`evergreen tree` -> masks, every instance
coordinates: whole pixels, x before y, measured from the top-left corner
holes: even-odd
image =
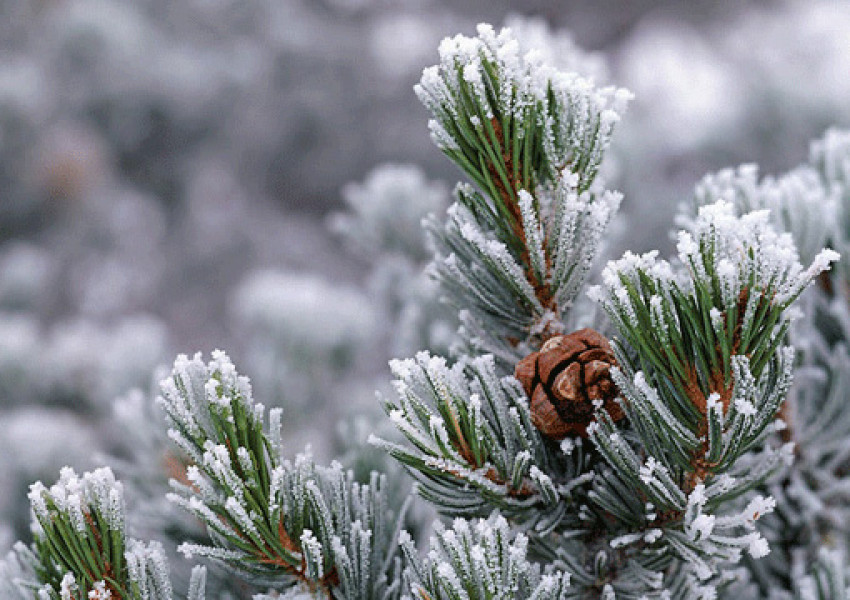
[[[604,267],[595,286],[585,288],[621,199],[599,177],[603,156],[631,95],[549,67],[538,53],[524,50],[511,32],[481,25],[476,37],[457,36],[440,44],[440,64],[425,70],[416,92],[433,116],[429,125],[434,142],[471,180],[458,185],[447,216],[426,219],[434,256],[428,269],[461,322],[452,357],[423,352],[391,363],[395,393],[382,402],[397,435],[373,436],[371,442],[397,460],[416,480],[415,492],[452,524],[436,521],[425,553],[407,529],[413,497],[389,491],[386,475],[373,471],[365,482],[337,463],[318,465],[307,452],[287,460],[281,435],[282,411],[255,403],[250,385],[224,353],[178,357],[157,398],[180,460],[168,499],[206,526],[206,540],[184,542],[180,550],[267,591],[254,598],[332,598],[340,600],[585,599],[845,598],[850,413],[845,408],[850,307],[845,273],[827,271],[847,242],[844,208],[850,206],[850,136],[834,131],[813,146],[811,163],[781,178],[760,181],[751,166],[705,178],[681,216],[676,258],[628,253]],[[55,486],[32,485],[33,543],[19,544],[0,569],[3,597],[72,600],[165,600],[174,597],[163,550],[126,537],[122,486],[107,468],[80,476],[66,469]],[[204,597],[205,571],[196,569],[187,598]],[[800,376],[788,400],[796,364]]]

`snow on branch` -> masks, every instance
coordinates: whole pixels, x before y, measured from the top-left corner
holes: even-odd
[[[832,229],[838,214],[838,194],[824,183],[816,170],[808,165],[803,165],[777,177],[758,178],[758,166],[751,164],[746,164],[707,175],[699,182],[689,203],[683,204],[678,222],[685,230],[695,226],[695,219],[700,207],[711,204],[721,198],[732,204],[736,214],[741,215],[760,210],[768,210],[771,222],[777,231],[790,233],[803,262],[811,262],[832,237]]]
[[[31,486],[29,497],[32,510],[34,541],[30,548],[20,543],[0,567],[0,590],[5,598],[17,599],[32,598],[34,593],[41,600],[172,600],[173,596],[167,560],[162,547],[158,542],[144,543],[126,536],[125,527],[123,487],[114,477],[110,468],[101,468],[79,476],[68,466],[61,470],[59,482],[48,488],[39,481]],[[204,571],[199,567],[193,573],[188,600],[204,600]]]
[[[425,69],[416,93],[435,118],[430,123],[433,140],[478,186],[458,186],[456,202],[445,225],[432,218],[428,226],[437,250],[432,270],[445,289],[450,302],[463,311],[464,334],[476,351],[490,352],[506,362],[514,361],[562,328],[561,317],[569,309],[587,275],[606,228],[618,206],[620,195],[604,191],[596,178],[606,146],[631,95],[623,89],[599,88],[577,74],[561,72],[544,63],[540,51],[521,52],[520,44],[509,28],[497,33],[488,25],[479,25],[477,38],[460,36],[442,41],[439,65]]]
[[[444,359],[420,352],[415,359],[392,362],[397,399],[386,401],[385,408],[392,421],[409,442],[405,445],[372,439],[409,469],[419,481],[418,492],[447,516],[488,516],[495,508],[508,518],[542,530],[554,529],[568,514],[574,491],[589,480],[580,473],[582,451],[576,451],[573,456],[559,455],[548,446],[532,423],[528,405],[519,383],[512,377],[499,379],[492,356],[477,357],[465,368],[459,364],[449,368]]]
[[[528,559],[528,540],[525,535],[513,533],[504,518],[498,515],[485,520],[468,521],[457,518],[449,530],[438,524],[432,537],[430,552],[424,562],[420,559],[409,537],[404,537],[403,546],[410,565],[404,573],[409,596],[403,596],[407,600],[453,600],[459,598],[471,600],[485,600],[493,598],[504,600],[566,600],[574,597],[569,589],[570,575],[556,571],[541,572],[541,567]]]
[[[733,356],[747,356],[747,368],[755,379],[759,379],[782,343],[790,322],[789,307],[808,285],[839,256],[832,250],[821,250],[807,269],[801,265],[790,234],[777,234],[770,226],[768,211],[756,211],[738,218],[731,203],[720,201],[700,209],[693,231],[681,231],[678,238],[679,264],[675,267],[651,253],[639,257],[628,253],[621,259],[608,264],[603,274],[604,284],[591,291],[613,320],[624,340],[638,354],[637,364],[663,392],[668,402],[695,431],[707,414],[710,395],[716,394],[725,412],[733,398]]]
[[[497,32],[489,25],[481,24],[474,39],[461,35],[443,40],[439,48],[440,64],[424,70],[420,83],[415,88],[417,95],[435,117],[429,124],[435,143],[475,181],[495,202],[494,208],[510,222],[516,223],[517,211],[509,205],[517,201],[519,189],[532,190],[540,183],[555,179],[563,169],[568,168],[579,175],[579,188],[582,192],[590,187],[614,128],[631,96],[626,90],[609,87],[597,89],[592,82],[575,73],[560,72],[544,63],[542,53],[531,50],[522,54],[519,42],[509,28]]]
[[[596,479],[591,498],[630,530],[659,530],[652,542],[687,564],[692,577],[706,585],[715,585],[722,565],[740,562],[743,550],[756,559],[769,551],[764,538],[753,529],[753,523],[775,506],[771,498],[753,499],[743,512],[732,512],[737,500],[791,461],[791,445],[776,448],[764,442],[776,429],[774,420],[791,385],[793,350],[785,345],[792,315],[789,308],[807,286],[839,257],[832,250],[821,250],[806,269],[801,265],[790,235],[773,230],[767,209],[736,216],[732,203],[721,200],[700,208],[688,231],[679,232],[677,263],[658,260],[655,252],[637,256],[629,253],[605,267],[602,285],[591,290],[591,296],[602,304],[622,336],[616,342],[620,367],[613,372],[634,437],[627,435],[603,412],[588,430],[594,444],[611,468],[609,476]],[[636,508],[615,500],[618,488],[638,490],[639,497],[653,507],[653,512],[636,520]]]
[[[283,460],[280,438],[281,410],[271,409],[267,432],[264,406],[253,401],[249,380],[239,375],[226,354],[216,351],[207,365],[198,353],[192,360],[183,355],[176,359],[171,377],[162,382],[160,400],[170,423],[169,437],[188,455],[191,463],[182,482],[172,480],[171,500],[201,520],[208,528],[214,545],[183,543],[180,548],[184,555],[205,557],[229,566],[251,581],[289,588],[303,587],[323,596],[353,600],[366,597],[380,599],[397,598],[398,590],[393,575],[399,566],[395,533],[400,515],[387,506],[384,477],[373,472],[369,484],[360,484],[336,462],[329,467],[317,466],[307,454],[299,454],[294,461]]]

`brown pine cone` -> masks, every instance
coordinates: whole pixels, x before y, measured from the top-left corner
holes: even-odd
[[[619,394],[610,374],[610,366],[617,364],[607,338],[592,329],[583,329],[566,335],[556,336],[546,341],[540,350],[525,357],[515,366],[515,376],[522,384],[531,401],[532,421],[543,434],[555,440],[560,440],[568,436],[587,437],[587,427],[594,419],[593,400],[601,400],[604,407],[615,421],[623,418],[624,414],[618,403],[613,399]]]

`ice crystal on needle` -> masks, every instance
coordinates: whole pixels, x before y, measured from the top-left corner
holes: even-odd
[[[5,594],[17,599],[24,589],[37,589],[39,600],[104,600],[130,598],[134,600],[173,600],[173,594],[164,550],[158,542],[147,544],[125,536],[123,487],[109,468],[101,468],[80,476],[72,469],[65,467],[61,472],[59,481],[49,488],[38,482],[32,485],[29,495],[34,519],[35,542],[31,548],[20,545],[0,569],[5,581],[0,587]],[[204,572],[196,571],[193,576],[193,590],[187,600],[202,600]],[[18,574],[13,578],[6,578],[13,565],[18,565]]]
[[[415,88],[418,96],[435,116],[430,125],[435,143],[450,156],[463,155],[469,159],[458,162],[475,167],[477,160],[461,132],[468,129],[482,135],[497,136],[503,124],[516,123],[514,136],[541,136],[536,140],[528,140],[532,144],[541,144],[543,151],[542,162],[528,167],[542,169],[550,179],[561,169],[572,164],[590,167],[586,173],[578,168],[583,190],[590,184],[613,129],[631,96],[629,92],[612,87],[598,88],[575,73],[559,71],[543,62],[543,56],[533,50],[523,53],[512,31],[506,28],[497,33],[490,25],[479,25],[477,37],[458,36],[444,40],[440,46],[440,64],[424,70],[421,81]],[[540,130],[519,126],[537,120]],[[508,136],[512,131],[501,129],[501,135]],[[550,106],[560,108],[563,112],[547,110]]]

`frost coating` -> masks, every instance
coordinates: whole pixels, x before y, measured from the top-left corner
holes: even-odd
[[[465,589],[467,598],[499,598],[505,600],[523,599],[546,600],[565,600],[570,597],[570,576],[564,573],[542,574],[539,566],[527,559],[528,539],[524,534],[514,534],[504,517],[496,515],[486,520],[469,521],[457,518],[449,530],[438,524],[426,559],[421,561],[408,535],[403,537],[401,544],[411,565],[405,573],[406,594],[401,597],[407,600],[449,600],[457,597],[454,592]]]
[[[476,38],[458,36],[444,40],[440,46],[440,64],[425,69],[415,92],[434,116],[431,128],[435,143],[469,176],[477,187],[458,185],[456,202],[445,225],[432,218],[428,225],[438,253],[430,268],[452,304],[459,309],[462,326],[460,332],[473,352],[489,352],[505,363],[514,363],[551,332],[561,331],[621,198],[616,193],[606,192],[596,178],[604,152],[631,94],[611,87],[599,88],[576,73],[560,71],[544,62],[545,53],[526,51],[511,29],[496,30],[480,24]]]
[[[59,482],[48,488],[39,482],[32,485],[29,496],[33,510],[35,541],[31,549],[20,544],[0,568],[0,589],[5,597],[15,598],[24,588],[37,589],[38,597],[47,600],[80,599],[101,600],[132,597],[141,600],[172,600],[173,596],[167,562],[162,546],[154,541],[147,545],[125,536],[123,488],[108,467],[79,475],[67,466],[61,470]],[[202,600],[203,590],[199,583],[191,600]],[[10,566],[18,564],[19,574],[13,578],[8,578]],[[84,565],[75,556],[86,556]]]
[[[367,484],[355,481],[353,473],[344,471],[337,462],[327,467],[317,466],[308,454],[299,454],[291,461],[283,458],[280,440],[281,411],[270,411],[271,433],[266,431],[265,408],[253,400],[250,382],[239,374],[227,355],[216,350],[207,364],[199,353],[193,358],[178,356],[171,376],[162,382],[159,403],[165,409],[174,439],[196,460],[187,470],[192,487],[172,480],[173,493],[168,499],[202,521],[213,535],[206,544],[184,543],[178,549],[188,557],[197,556],[220,562],[249,578],[284,590],[297,589],[303,584],[333,588],[346,600],[389,594],[397,550],[393,532],[401,516],[387,507],[386,478],[373,471]]]

